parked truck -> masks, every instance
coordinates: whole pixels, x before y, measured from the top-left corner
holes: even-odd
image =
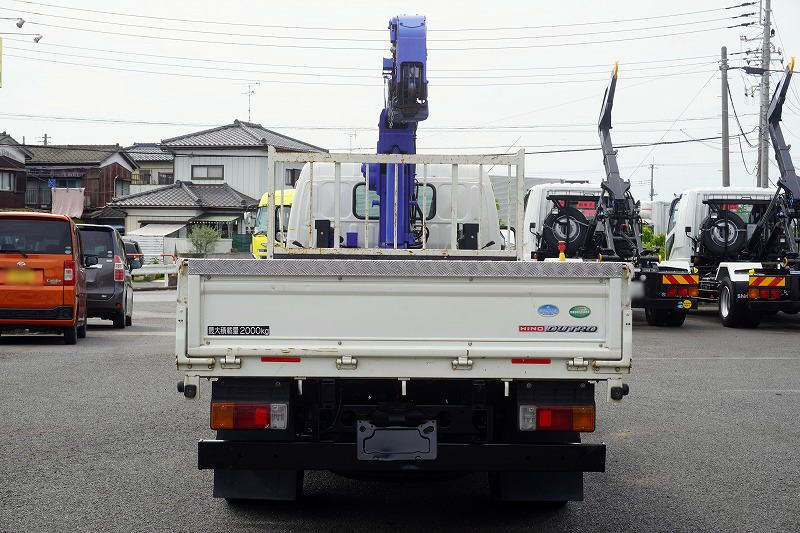
[[[290,217],[286,248],[268,239],[266,260],[190,259],[180,264],[176,330],[176,362],[183,376],[177,388],[187,399],[198,401],[201,382],[210,384],[210,426],[215,436],[198,441],[198,466],[214,472],[214,496],[234,500],[291,500],[300,496],[304,471],[327,470],[356,478],[381,476],[393,479],[487,471],[494,496],[506,500],[563,502],[583,499],[583,473],[605,471],[605,447],[601,442],[582,442],[582,435],[597,429],[595,387],[604,385],[606,399],[618,402],[629,392],[625,379],[631,368],[630,265],[622,262],[531,261],[516,244],[500,246],[498,213],[484,181],[484,168],[505,167],[516,194],[506,223],[518,228],[523,218],[524,151],[509,155],[416,155],[415,124],[427,116],[424,17],[396,17],[390,23],[393,58],[386,61],[389,101],[381,115],[378,154],[280,153],[268,149],[268,235],[274,235],[276,166],[286,162],[305,163]],[[447,176],[432,170],[446,164]]]
[[[647,249],[642,242],[642,219],[639,204],[632,195],[629,182],[621,178],[617,161],[617,154],[611,139],[611,118],[619,66],[615,65],[604,97],[598,126],[606,176],[600,184],[578,183],[535,185],[528,193],[524,226],[529,230],[526,241],[528,254],[535,260],[544,260],[561,256],[577,260],[602,261],[614,260],[631,262],[634,266],[633,282],[631,294],[633,308],[644,308],[647,322],[651,325],[677,327],[683,324],[689,310],[695,308],[699,291],[699,277],[687,263],[663,263],[656,250]]]
[[[791,79],[794,62],[792,58],[775,90],[768,111],[769,130],[780,173],[776,188],[772,190],[761,188],[710,187],[686,190],[672,201],[666,243],[667,263],[679,267],[694,267],[700,272],[700,300],[718,304],[720,320],[725,327],[757,327],[764,315],[780,312],[795,314],[800,310],[800,252],[797,247],[800,236],[800,180],[795,171],[780,125],[783,105]]]

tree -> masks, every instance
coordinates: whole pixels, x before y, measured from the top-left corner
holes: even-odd
[[[642,239],[644,247],[647,249],[655,250],[662,258],[665,257],[665,234],[654,234],[653,229],[646,225],[642,229]]]
[[[216,241],[220,239],[220,234],[214,227],[207,225],[194,225],[189,234],[189,238],[196,253],[203,254],[207,253],[208,251]]]

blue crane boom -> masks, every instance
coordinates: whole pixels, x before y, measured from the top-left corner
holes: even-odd
[[[426,41],[426,22],[424,16],[403,16],[392,17],[389,24],[392,57],[383,59],[383,70],[387,85],[386,103],[380,115],[377,148],[378,154],[416,154],[416,136],[417,124],[428,117],[428,109],[426,67],[427,52]],[[415,214],[419,211],[416,200],[415,166],[408,164],[397,165],[371,164],[362,166],[362,171],[369,179],[368,188],[378,194],[375,204],[379,205],[379,248],[413,248],[421,245],[422,234],[414,231]]]

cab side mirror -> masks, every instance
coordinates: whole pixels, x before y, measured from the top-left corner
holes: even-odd
[[[142,258],[140,257],[135,257],[129,260],[129,266],[131,270],[136,269],[138,269],[142,267]]]
[[[690,226],[686,226],[685,228],[685,232],[687,235],[692,233],[692,227]]]
[[[98,264],[98,257],[95,255],[85,255],[83,258],[83,266],[86,267],[90,267]]]
[[[531,222],[529,226],[529,231],[530,233],[534,233],[535,232],[536,224],[535,222]]]

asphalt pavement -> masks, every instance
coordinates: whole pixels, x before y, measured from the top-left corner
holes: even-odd
[[[92,320],[86,339],[65,347],[59,337],[0,337],[0,417],[4,429],[0,447],[0,531],[394,531],[398,530],[679,531],[800,531],[800,454],[796,451],[800,437],[800,317],[780,315],[766,319],[758,330],[722,329],[712,310],[695,311],[680,330],[648,327],[641,312],[635,314],[634,335],[635,356],[630,395],[619,404],[607,405],[598,392],[598,430],[584,440],[608,443],[607,473],[586,474],[586,499],[560,508],[490,502],[483,474],[453,480],[405,484],[354,481],[323,472],[307,473],[301,502],[233,505],[211,497],[212,473],[196,469],[196,440],[213,436],[208,427],[208,386],[201,387],[201,399],[192,403],[177,394],[173,350],[175,291],[137,292],[133,327],[114,331],[108,321]]]

